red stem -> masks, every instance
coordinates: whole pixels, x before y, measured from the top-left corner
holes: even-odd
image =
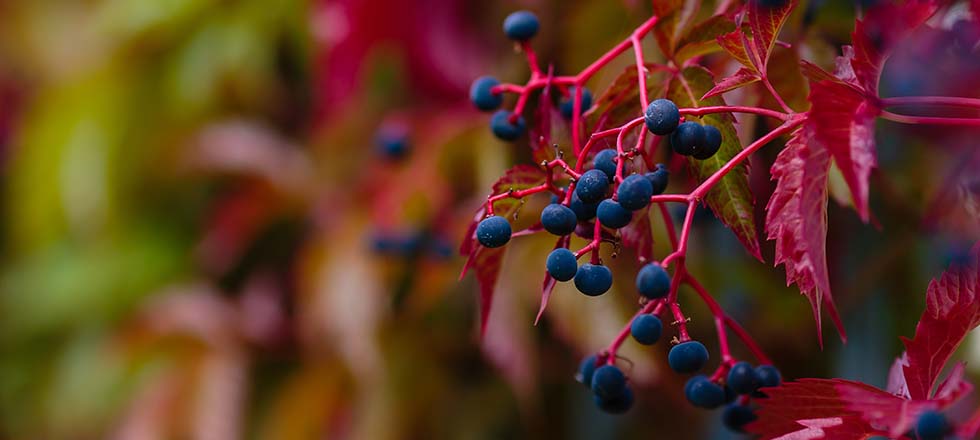
[[[948,106],[974,108],[980,109],[980,99],[960,97],[921,96],[910,96],[906,97],[900,97],[882,98],[880,101],[883,107],[895,106],[914,105],[927,105]]]
[[[678,111],[682,115],[702,116],[706,114],[721,113],[749,113],[767,116],[786,121],[793,117],[793,113],[784,113],[772,110],[762,108],[743,106],[707,106],[709,107],[689,108],[683,108]]]
[[[980,127],[980,118],[956,118],[936,117],[914,116],[902,115],[886,111],[882,111],[880,116],[884,119],[907,124],[922,124],[931,125],[954,126],[971,126]]]

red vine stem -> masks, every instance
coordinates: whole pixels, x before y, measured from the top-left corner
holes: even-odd
[[[923,96],[909,96],[907,97],[902,97],[882,98],[880,101],[882,105],[886,107],[893,106],[918,105],[927,105],[948,106],[974,108],[980,109],[980,99],[959,97]]]
[[[957,118],[935,117],[916,116],[902,115],[886,111],[882,111],[880,116],[884,119],[896,122],[908,124],[943,125],[944,126],[969,126],[980,127],[980,118]]]

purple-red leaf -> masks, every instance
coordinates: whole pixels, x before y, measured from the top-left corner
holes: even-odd
[[[488,248],[480,246],[475,253],[471,257],[474,261],[473,265],[480,288],[480,333],[481,337],[485,334],[487,323],[487,319],[490,313],[494,292],[499,274],[502,264],[505,248]]]
[[[757,400],[760,406],[757,412],[758,419],[746,427],[749,432],[760,435],[762,439],[800,440],[807,439],[865,439],[868,435],[881,433],[864,420],[859,413],[850,409],[848,402],[841,395],[838,386],[843,384],[860,389],[878,390],[864,384],[835,379],[802,379],[798,381],[785,383],[779,387],[762,389],[769,398]]]
[[[709,91],[705,95],[701,97],[702,100],[710,98],[758,81],[761,79],[758,74],[747,68],[742,67],[736,73],[720,81]]]
[[[752,1],[747,4],[747,17],[748,25],[751,30],[751,43],[761,65],[757,66],[758,70],[765,72],[769,58],[775,44],[777,36],[785,23],[791,11],[796,7],[797,1],[791,0],[778,7],[770,7],[759,1]]]
[[[535,319],[534,325],[537,325],[546,309],[552,291],[557,283],[557,282],[546,270],[542,284],[542,294],[540,307],[537,315]],[[571,236],[561,236],[553,249],[566,248],[570,242]]]
[[[746,51],[742,38],[743,35],[742,30],[736,29],[735,31],[721,35],[717,39],[719,46],[746,68],[755,73],[758,73],[758,69],[752,61]]]

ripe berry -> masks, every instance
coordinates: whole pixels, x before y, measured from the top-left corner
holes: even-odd
[[[603,171],[607,177],[609,182],[613,182],[616,173],[618,154],[615,149],[606,149],[597,153],[593,159],[593,164],[594,168]]]
[[[575,190],[581,201],[585,203],[598,203],[604,198],[609,185],[609,181],[605,173],[599,170],[593,169],[582,174],[576,186]]]
[[[596,364],[598,359],[596,355],[591,355],[581,361],[577,376],[577,380],[591,389],[591,385],[594,373],[596,368]]]
[[[631,336],[639,343],[645,345],[652,345],[658,341],[662,333],[662,323],[660,319],[653,315],[645,314],[634,318],[631,324]]]
[[[503,24],[503,29],[508,38],[518,41],[524,41],[528,40],[536,35],[539,29],[539,21],[535,14],[529,11],[523,10],[514,12],[506,17]]]
[[[703,144],[699,146],[692,156],[697,159],[704,160],[714,156],[720,148],[722,141],[722,137],[720,132],[716,127],[709,125],[705,125],[703,126],[705,140]]]
[[[577,219],[581,221],[591,220],[596,216],[598,204],[596,203],[584,203],[579,197],[577,192],[573,192],[569,206],[575,214]]]
[[[663,136],[671,133],[678,127],[680,116],[678,108],[672,101],[665,99],[657,99],[649,104],[645,111],[644,116],[646,126],[649,131],[656,135]]]
[[[568,89],[569,96],[560,102],[559,107],[560,112],[565,119],[571,119],[574,111],[574,100],[576,93],[576,88],[573,86]],[[587,87],[582,89],[580,114],[581,114],[588,110],[592,105],[593,96]]]
[[[502,94],[492,94],[492,88],[500,84],[497,79],[489,76],[483,76],[475,80],[472,84],[469,92],[471,101],[478,110],[485,111],[491,111],[496,109],[501,106],[503,99]]]
[[[585,263],[579,267],[574,277],[574,282],[577,289],[581,292],[589,296],[598,296],[603,294],[610,289],[613,280],[611,271],[608,267],[601,265],[596,265],[589,263]]]
[[[591,389],[596,396],[606,399],[617,397],[622,395],[627,388],[626,383],[626,378],[620,369],[613,365],[603,365],[595,370],[592,380]]]
[[[668,355],[668,362],[670,366],[675,372],[684,374],[687,373],[693,373],[701,369],[707,361],[709,356],[707,350],[704,345],[697,341],[688,341],[679,344],[671,348]]]
[[[641,268],[637,275],[636,284],[639,293],[645,297],[650,299],[654,299],[666,297],[669,293],[671,281],[670,277],[664,268],[659,263],[650,263]]]
[[[495,136],[502,140],[508,141],[512,141],[516,140],[522,136],[526,129],[526,124],[523,116],[519,116],[515,122],[511,123],[509,119],[513,112],[506,110],[499,110],[492,115],[491,120],[491,130]]]
[[[629,387],[626,387],[621,395],[610,398],[603,398],[597,395],[594,396],[594,400],[599,409],[607,413],[614,414],[622,414],[628,411],[632,406],[634,399],[634,395],[632,391]]]
[[[650,182],[652,187],[652,195],[656,195],[663,194],[668,186],[669,176],[669,172],[663,164],[658,164],[658,168],[651,172],[646,173],[645,176]]]
[[[597,213],[598,220],[604,225],[611,228],[616,229],[622,228],[629,224],[632,219],[632,212],[626,209],[618,202],[608,199],[601,201],[598,206]]]
[[[757,376],[754,368],[747,362],[742,361],[733,365],[728,375],[727,382],[734,392],[743,395],[755,392],[759,385]]]
[[[565,248],[559,248],[552,251],[547,258],[546,263],[547,272],[552,278],[563,282],[568,281],[575,277],[578,267],[577,260],[573,252]]]
[[[553,234],[561,236],[570,234],[574,231],[577,224],[577,219],[574,211],[570,208],[560,204],[554,203],[545,207],[542,211],[540,220],[544,229]]]
[[[942,440],[946,434],[950,431],[950,426],[948,421],[943,414],[933,410],[927,410],[919,415],[916,425],[915,430],[919,440]]]
[[[638,210],[647,206],[653,193],[653,187],[649,180],[643,176],[638,174],[627,176],[620,184],[617,194],[618,202],[625,208],[632,211]]]
[[[758,418],[750,407],[741,405],[729,405],[724,410],[722,416],[723,424],[729,429],[735,432],[744,433],[745,426]]]
[[[755,372],[758,382],[758,388],[769,387],[775,387],[781,385],[781,375],[778,369],[771,365],[763,365],[756,367]]]
[[[685,395],[689,402],[697,407],[708,409],[714,409],[719,407],[724,404],[725,398],[725,394],[723,388],[703,375],[699,375],[689,379],[685,385]]]
[[[495,248],[503,246],[510,240],[512,232],[510,224],[505,218],[495,215],[482,220],[478,225],[476,229],[477,238],[480,244],[489,248]]]
[[[383,128],[378,133],[375,140],[378,154],[387,159],[396,160],[405,157],[409,149],[409,145],[406,130],[402,128]]]
[[[705,141],[705,135],[703,127],[699,124],[694,122],[684,122],[678,126],[676,130],[671,134],[670,141],[673,151],[678,154],[686,156],[691,156]]]

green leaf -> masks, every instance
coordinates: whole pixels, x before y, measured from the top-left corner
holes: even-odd
[[[706,196],[706,202],[712,210],[736,235],[751,255],[761,260],[760,250],[754,216],[754,198],[749,187],[747,165],[743,162],[718,182]],[[734,118],[728,113],[706,115],[699,119],[700,123],[711,125],[719,129],[722,134],[723,142],[719,151],[711,158],[704,160],[689,158],[689,165],[692,175],[701,183],[717,171],[742,150],[734,125]],[[713,78],[710,72],[698,66],[684,68],[678,75],[672,78],[668,91],[668,98],[672,100],[680,107],[696,107],[725,105],[724,98],[717,96],[702,101],[698,99],[714,86]],[[687,120],[699,120],[689,116]]]
[[[717,38],[722,35],[731,32],[735,30],[735,24],[730,18],[723,15],[715,15],[693,26],[689,32],[682,38],[678,42],[674,59],[677,64],[683,64],[683,62],[693,57],[721,50]]]

